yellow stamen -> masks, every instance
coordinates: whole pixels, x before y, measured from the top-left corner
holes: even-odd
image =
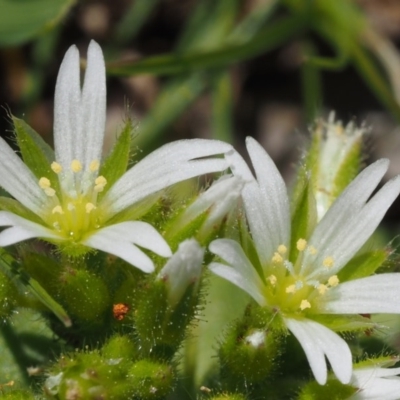
[[[59,205],[55,207],[54,207],[52,211],[52,214],[64,214],[64,211],[63,211],[61,206]]]
[[[104,188],[107,183],[107,181],[105,177],[103,176],[98,176],[95,180],[95,185],[94,190],[95,192],[99,192],[103,191]]]
[[[278,253],[282,255],[286,254],[287,250],[287,247],[284,245],[282,244],[278,246]]]
[[[95,209],[96,209],[96,207],[92,202],[91,204],[90,202],[86,204],[85,207],[86,213],[88,213],[88,214]]]
[[[49,179],[45,177],[41,177],[39,181],[39,184],[40,188],[44,189],[49,188],[51,187],[51,183]]]
[[[285,291],[287,292],[285,293],[294,293],[296,292],[296,288],[294,284],[293,284],[289,286],[288,286]]]
[[[332,287],[334,287],[338,285],[339,284],[339,280],[337,276],[338,275],[335,275],[331,276],[328,280],[328,285]]]
[[[82,169],[82,165],[80,161],[75,159],[71,162],[71,166],[70,167],[72,171],[76,173],[81,171]]]
[[[321,283],[318,287],[318,292],[322,295],[324,295],[328,289],[328,287],[326,285],[322,284]]]
[[[51,169],[57,174],[59,174],[62,170],[62,166],[58,163],[54,161],[51,165]]]
[[[90,171],[93,172],[98,171],[100,164],[98,160],[95,160],[91,161],[91,162],[89,166]]]
[[[317,249],[313,246],[310,246],[309,245],[308,250],[311,255],[315,255],[317,253]]]
[[[276,264],[282,263],[283,262],[283,258],[279,253],[275,252],[273,257],[272,258],[272,262]]]
[[[311,305],[309,301],[305,299],[301,301],[300,308],[302,311],[308,308],[311,308]]]
[[[269,275],[271,276],[267,277],[267,280],[272,284],[270,285],[275,286],[277,281],[277,279],[275,275]]]
[[[44,190],[45,194],[49,197],[53,197],[55,195],[56,191],[52,188],[48,187],[50,188],[45,188]]]
[[[323,266],[327,268],[331,268],[334,264],[334,259],[330,256],[326,257],[323,261]]]
[[[300,251],[304,251],[306,249],[307,245],[307,241],[304,239],[300,239],[297,241],[297,245],[296,245],[298,250]]]

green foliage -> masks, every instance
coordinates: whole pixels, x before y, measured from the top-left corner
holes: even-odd
[[[350,385],[342,385],[339,381],[333,380],[329,380],[326,384],[322,386],[315,382],[311,382],[304,386],[296,399],[301,400],[324,400],[328,399],[337,400],[341,400],[349,398],[358,390]]]
[[[75,2],[75,0],[54,0],[50,2],[46,0],[20,0],[16,1],[10,0],[0,0],[0,8],[2,11],[0,19],[0,46],[14,46],[25,42],[53,28],[63,17],[67,13],[69,9]]]

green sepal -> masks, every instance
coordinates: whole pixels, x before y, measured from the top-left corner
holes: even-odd
[[[100,200],[114,184],[127,170],[129,163],[131,144],[132,134],[134,127],[131,119],[127,117],[127,120],[111,151],[100,168],[99,175],[103,176],[107,179],[107,183],[103,191],[98,194],[98,199]]]
[[[109,292],[107,287],[101,278],[91,272],[84,269],[74,269],[67,267],[60,278],[59,296],[63,299],[63,303],[71,316],[79,322],[81,326],[89,329],[100,326],[104,321],[106,311],[111,308]]]
[[[299,252],[297,248],[296,244],[299,239],[307,239],[317,224],[317,212],[316,203],[313,191],[313,183],[311,178],[309,179],[305,178],[303,181],[303,186],[299,190],[296,201],[293,205],[294,208],[292,212],[292,228],[290,252],[289,260],[296,260]]]
[[[185,336],[186,328],[190,323],[195,314],[198,303],[198,288],[193,285],[189,285],[177,306],[171,307],[168,300],[168,291],[166,283],[163,280],[152,277],[153,281],[145,284],[143,288],[142,297],[138,300],[137,307],[135,311],[135,319],[136,329],[139,340],[141,352],[145,355],[158,355],[163,358],[171,358],[175,353]]]
[[[385,368],[392,367],[400,361],[400,356],[398,355],[389,355],[383,356],[384,355],[372,358],[370,357],[362,361],[360,361],[353,365],[354,369],[365,368],[372,368],[370,367],[379,368]]]
[[[351,398],[358,390],[358,388],[355,388],[349,385],[345,385],[334,379],[328,379],[325,385],[321,385],[314,381],[307,384],[302,388],[296,400],[340,400]]]
[[[66,327],[70,327],[72,323],[70,318],[62,306],[56,301],[53,298],[40,284],[40,283],[31,277],[14,258],[3,249],[0,248],[0,269],[15,282],[16,285],[28,290],[61,321]]]
[[[333,183],[332,198],[332,203],[343,191],[354,179],[358,174],[360,170],[361,158],[362,139],[360,136],[359,140],[355,141],[353,145],[349,150],[338,168],[336,176]]]
[[[45,177],[49,179],[53,188],[57,191],[59,187],[59,183],[57,175],[51,168],[51,164],[55,159],[54,152],[48,144],[44,141],[40,135],[36,132],[24,121],[13,116],[12,115],[17,142],[24,162],[37,178]]]
[[[350,260],[338,274],[339,281],[342,282],[367,277],[373,275],[377,269],[381,267],[383,263],[387,260],[390,255],[389,251],[385,249],[380,249],[376,250],[372,250],[357,256]]]
[[[366,331],[376,329],[380,327],[377,323],[368,318],[358,314],[349,316],[345,315],[338,315],[312,314],[310,318],[336,332],[345,332]]]
[[[8,197],[0,196],[0,210],[10,212],[28,220],[35,222],[39,224],[43,225],[43,220],[19,202],[13,199]]]
[[[152,400],[165,399],[168,394],[173,390],[175,377],[174,376],[172,368],[167,364],[148,359],[142,359],[134,364],[129,370],[125,379],[128,381],[131,390],[132,398],[144,400]]]

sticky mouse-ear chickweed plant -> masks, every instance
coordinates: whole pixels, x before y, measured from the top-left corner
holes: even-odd
[[[382,354],[370,350],[369,339],[386,328],[371,318],[372,313],[400,313],[400,275],[394,272],[379,271],[380,266],[393,263],[393,249],[372,245],[370,238],[400,191],[400,179],[394,178],[376,190],[388,167],[388,160],[377,160],[359,173],[363,130],[351,125],[344,127],[332,119],[317,124],[290,200],[285,184],[271,158],[253,138],[246,141],[253,170],[230,145],[221,141],[198,139],[168,143],[132,165],[132,122],[129,117],[108,154],[103,154],[106,96],[105,65],[101,49],[93,40],[89,45],[83,83],[81,88],[79,51],[73,45],[65,54],[56,83],[54,115],[54,150],[22,120],[12,117],[19,154],[0,138],[0,186],[9,194],[0,198],[0,287],[1,347],[6,351],[0,362],[3,379],[0,390],[7,399],[100,400],[144,400],[205,399],[212,400],[293,399],[398,399],[398,358],[381,337],[375,339]],[[215,273],[246,293],[248,305],[238,319],[226,323],[213,342],[217,362],[198,383],[194,372],[185,368],[186,359],[193,366],[203,364],[201,343],[193,350],[187,343],[195,338],[198,320],[212,331],[206,311],[210,302],[209,289]],[[172,195],[188,180],[207,174],[209,185],[186,196]],[[211,173],[220,173],[213,182]],[[225,302],[222,291],[217,297]]]

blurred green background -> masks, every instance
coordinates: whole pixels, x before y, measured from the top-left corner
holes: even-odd
[[[0,54],[1,70],[0,103],[18,116],[23,116],[39,132],[51,142],[53,95],[56,74],[64,53],[71,44],[76,44],[84,57],[90,39],[96,39],[104,49],[108,65],[108,118],[107,131],[111,141],[121,120],[127,111],[134,116],[138,126],[137,146],[145,153],[161,143],[183,137],[213,137],[241,144],[243,136],[252,135],[259,139],[286,172],[304,138],[306,127],[314,118],[332,109],[344,120],[355,118],[372,126],[372,134],[395,143],[374,143],[375,156],[390,155],[400,146],[396,135],[390,136],[400,118],[400,59],[396,46],[400,31],[400,5],[398,1],[360,0],[226,0],[217,2],[210,0],[119,0],[115,1],[33,0],[0,0]],[[1,123],[2,133],[10,129],[4,108]],[[392,175],[400,170],[400,165],[392,165]]]

